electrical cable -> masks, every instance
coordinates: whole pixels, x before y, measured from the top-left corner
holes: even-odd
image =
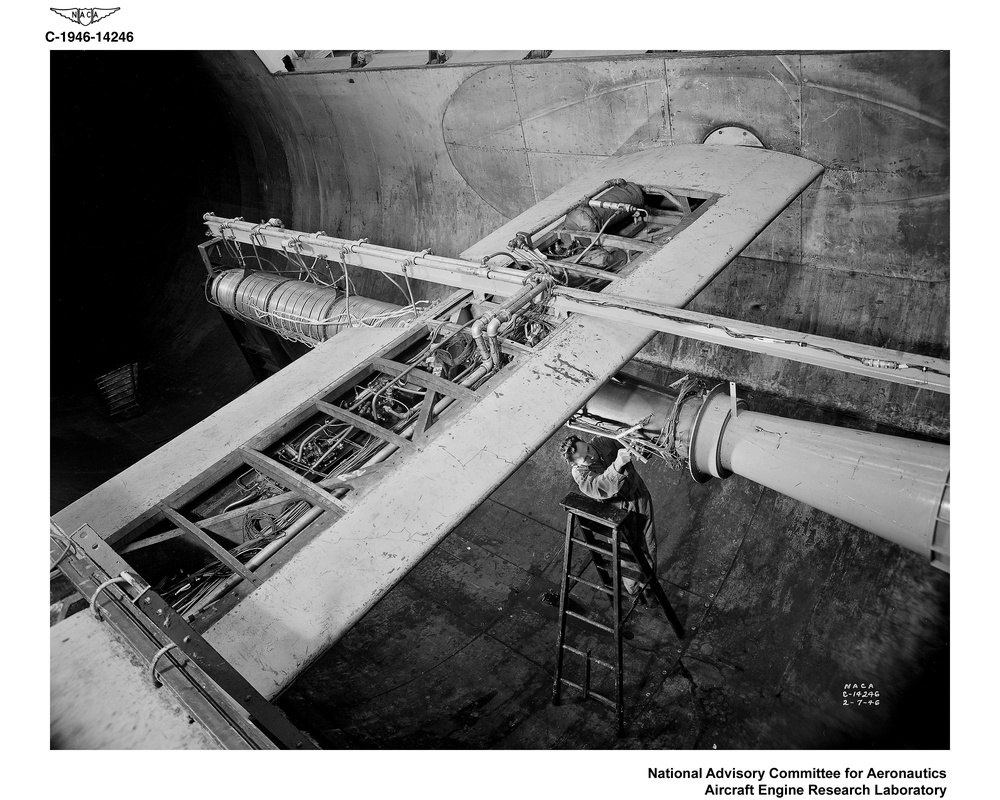
[[[407,300],[407,294],[403,287],[389,275],[384,272],[380,272],[380,274],[395,286],[403,296]]]
[[[591,249],[597,244],[607,227],[617,214],[612,214],[604,223],[596,236],[592,240],[590,244],[580,253],[571,259],[570,263],[578,264],[580,259]]]
[[[344,288],[345,292],[345,313],[349,327],[353,327],[350,311],[350,295],[349,286],[348,271],[345,256],[345,260],[341,263],[345,284]]]
[[[812,343],[795,339],[784,339],[744,333],[732,330],[728,326],[716,323],[686,319],[663,313],[640,312],[639,313],[674,322],[722,331],[731,338],[757,341],[812,349],[833,354],[841,358],[858,362],[870,367],[880,369],[913,369],[923,372],[928,372],[950,377],[950,372],[927,366],[912,364],[890,360],[875,359],[844,352],[832,347]],[[608,305],[597,296],[593,299],[575,296],[573,301],[597,306]]]

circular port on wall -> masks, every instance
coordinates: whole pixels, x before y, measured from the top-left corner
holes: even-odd
[[[717,127],[708,134],[703,141],[703,144],[758,147],[764,148],[765,146],[759,137],[750,129],[743,126],[730,124]]]

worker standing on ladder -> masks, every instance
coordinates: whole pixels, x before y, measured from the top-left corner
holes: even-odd
[[[655,575],[656,569],[656,538],[651,495],[643,480],[635,469],[629,451],[609,438],[595,437],[590,443],[572,434],[561,443],[560,453],[571,466],[572,475],[580,490],[585,496],[608,503],[629,512],[624,528],[628,542],[641,548]],[[643,588],[639,582],[623,576],[622,584],[631,597],[635,598]]]

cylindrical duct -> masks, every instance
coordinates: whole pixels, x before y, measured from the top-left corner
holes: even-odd
[[[596,417],[617,421],[630,427],[644,421],[644,430],[658,435],[666,424],[674,399],[673,395],[657,392],[647,388],[624,383],[608,382],[589,400],[585,407],[586,413]]]
[[[728,422],[721,439],[720,458],[723,467],[932,559],[932,546],[950,470],[949,446],[789,419],[744,410]]]
[[[399,326],[409,324],[414,317],[398,313],[402,307],[361,296],[346,297],[334,288],[288,279],[272,273],[254,272],[247,274],[241,269],[222,271],[213,277],[209,291],[213,301],[229,314],[297,340],[317,343],[324,341],[349,325],[347,314],[349,309],[351,323],[378,326]]]
[[[630,427],[642,423],[644,432],[658,438],[668,423],[677,395],[668,391],[659,391],[630,383],[608,382],[590,399],[584,409],[588,415],[617,422]],[[674,451],[681,459],[688,459],[691,434],[695,427],[695,421],[702,406],[702,394],[696,393],[686,398],[677,413],[677,419],[675,427]]]
[[[699,482],[738,474],[928,557],[935,566],[949,570],[950,500],[950,448],[945,445],[789,419],[748,411],[744,402],[738,400],[736,416],[725,384],[720,384],[706,395],[692,395],[683,401],[676,420],[675,452],[687,460],[691,476]],[[659,437],[676,401],[674,395],[626,383],[609,382],[587,403],[586,413],[630,427],[645,420],[644,431],[652,437]]]

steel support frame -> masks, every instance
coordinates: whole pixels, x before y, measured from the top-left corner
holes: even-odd
[[[193,719],[197,719],[226,749],[316,749],[317,745],[292,725],[283,714],[246,681],[227,661],[192,628],[89,526],[84,525],[71,534],[52,539],[51,549],[59,562],[59,568],[90,603],[96,616],[115,630],[149,665],[152,691],[164,687],[175,695]],[[125,586],[130,587],[136,596],[130,596]]]
[[[632,298],[624,298],[564,287],[553,288],[549,308],[556,313],[579,313],[611,321],[887,381],[949,394],[950,390],[950,361],[699,313]],[[489,267],[472,261],[430,255],[427,251],[416,252],[370,245],[364,240],[354,241],[231,220],[205,214],[205,220],[212,235],[282,251],[294,250],[307,257],[318,257],[358,267],[507,298],[527,284],[529,272],[500,267]],[[552,267],[558,269],[559,261],[552,261]]]

